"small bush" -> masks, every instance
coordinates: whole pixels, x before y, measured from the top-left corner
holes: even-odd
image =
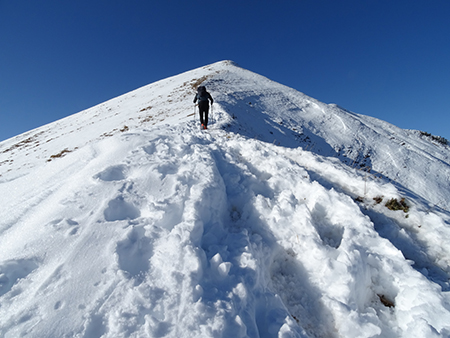
[[[395,303],[389,299],[384,295],[382,295],[378,294],[378,296],[382,304],[387,307],[392,308],[390,307],[395,307]]]
[[[148,106],[148,107],[142,109],[138,112],[144,112],[144,111],[152,109],[152,106]]]
[[[444,145],[448,145],[449,144],[448,140],[443,137],[439,136],[432,136],[432,139],[435,141]]]
[[[63,150],[59,153],[55,155],[51,155],[49,159],[47,159],[47,162],[50,162],[55,159],[64,157],[67,154],[72,152],[73,151],[78,149],[78,147],[76,147],[72,150],[70,150],[67,148]]]
[[[439,136],[435,136],[429,133],[421,131],[421,133],[420,131],[421,136],[425,136],[430,138],[434,141],[439,143],[443,145],[449,145],[449,141],[443,137]]]
[[[378,196],[376,197],[373,198],[373,200],[377,203],[375,204],[380,204],[382,202],[383,198],[384,197]]]
[[[393,198],[386,202],[385,206],[389,209],[395,211],[399,210],[403,210],[405,213],[409,212],[409,207],[406,203],[405,198],[400,199],[400,203],[397,199]]]

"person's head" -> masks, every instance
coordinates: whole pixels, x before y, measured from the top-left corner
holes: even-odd
[[[198,92],[205,92],[206,91],[206,87],[204,86],[199,86],[198,88]]]

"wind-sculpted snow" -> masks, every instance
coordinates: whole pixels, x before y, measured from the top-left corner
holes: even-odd
[[[313,126],[294,125],[293,115],[279,120],[269,115],[270,95],[263,90],[272,83],[255,75],[250,85],[263,87],[259,97],[255,92],[250,106],[244,88],[247,84],[237,82],[234,91],[224,85],[239,68],[228,63],[220,63],[154,84],[91,110],[92,128],[84,112],[31,133],[36,152],[32,154],[27,144],[14,139],[4,143],[1,163],[0,282],[0,337],[13,337],[284,337],[448,337],[450,333],[450,301],[449,297],[450,249],[449,212],[429,204],[424,195],[381,177],[348,165],[327,140],[339,136],[313,132]],[[216,100],[212,122],[208,131],[199,131],[190,103],[192,86],[206,80],[215,89],[221,83],[227,90],[212,93]],[[389,210],[385,205],[388,200],[406,198],[409,208],[407,212]],[[112,115],[105,113],[118,102],[124,107]],[[287,100],[293,113],[300,105]],[[167,111],[166,95],[175,101]],[[296,97],[292,90],[286,88],[285,97]],[[154,111],[159,111],[160,121],[154,119]],[[307,115],[307,106],[298,108]]]
[[[244,135],[287,147],[296,147],[301,146],[318,154],[336,157],[349,165],[370,171],[385,177],[420,196],[425,198],[434,205],[448,210],[450,201],[450,147],[432,143],[427,139],[421,138],[420,133],[401,129],[386,122],[370,117],[350,112],[334,104],[324,104],[297,91],[245,70],[228,66],[227,71],[215,77],[208,78],[204,83],[216,94],[217,100],[229,114],[238,118],[239,123],[234,130]]]

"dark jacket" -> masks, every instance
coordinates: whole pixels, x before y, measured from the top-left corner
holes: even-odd
[[[193,102],[196,103],[198,99],[200,105],[202,103],[204,102],[208,102],[208,99],[213,105],[213,100],[210,94],[207,92],[205,87],[204,86],[200,86],[196,95]]]

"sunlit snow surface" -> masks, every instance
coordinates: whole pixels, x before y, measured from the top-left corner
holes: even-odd
[[[151,84],[82,112],[0,143],[0,337],[347,337],[450,337],[450,230],[449,147],[434,143],[416,131],[403,130],[374,118],[351,113],[335,105],[328,105],[224,61]],[[209,131],[200,131],[192,100],[200,82],[206,85],[215,100]],[[409,212],[389,210],[385,205],[389,199],[406,200]]]

